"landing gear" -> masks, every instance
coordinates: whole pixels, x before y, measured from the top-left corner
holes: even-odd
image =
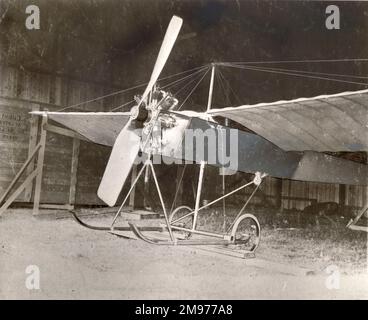
[[[179,207],[178,207],[170,214],[169,219],[169,223],[173,226],[180,227],[186,229],[192,229],[193,223],[193,215],[188,216],[182,220],[174,224],[172,222],[192,212],[193,211],[190,207],[186,206],[181,206]],[[175,235],[177,235],[184,239],[188,239],[192,236],[190,232],[177,230],[176,232],[175,230]]]
[[[235,251],[239,254],[240,252],[242,258],[254,257],[254,253],[258,246],[260,241],[260,224],[255,216],[244,212],[247,206],[257,190],[265,175],[257,172],[253,180],[213,201],[202,206],[199,206],[201,188],[204,165],[200,173],[196,201],[196,205],[194,210],[187,206],[181,206],[175,209],[169,216],[165,227],[169,232],[171,236],[170,240],[157,239],[148,237],[141,232],[143,230],[130,223],[130,227],[137,237],[145,241],[153,244],[168,245],[214,245],[220,246],[226,251]],[[199,213],[204,209],[241,190],[252,185],[254,186],[253,192],[249,196],[226,232],[221,233],[199,230],[196,227]],[[166,217],[166,210],[164,212]],[[164,206],[162,201],[163,210]],[[197,237],[192,236],[197,235]]]
[[[259,244],[260,240],[260,225],[257,219],[254,215],[250,214],[244,214],[238,218],[235,222],[232,228],[231,235],[231,240],[233,244],[231,246],[233,249],[248,252],[254,252],[257,248]]]

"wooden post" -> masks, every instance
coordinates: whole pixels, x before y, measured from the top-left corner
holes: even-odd
[[[44,160],[45,150],[46,140],[46,136],[47,130],[46,132],[45,127],[47,123],[47,116],[42,116],[41,131],[40,142],[41,146],[38,154],[37,165],[37,174],[35,186],[34,204],[33,209],[33,215],[37,215],[39,213],[39,209],[41,192],[42,181],[43,171]]]
[[[346,186],[341,184],[339,186],[339,205],[344,206],[345,206],[346,202]]]
[[[35,148],[37,144],[38,135],[39,117],[37,116],[31,116],[30,123],[30,135],[28,152],[28,156],[30,156]],[[31,200],[33,188],[33,184],[29,184],[25,189],[24,197],[24,201],[26,202],[30,202]],[[28,177],[33,171],[35,166],[35,159],[32,159],[28,166],[26,173]],[[36,111],[40,110],[40,108],[39,104],[32,104],[32,111]]]
[[[275,207],[278,209],[282,210],[282,188],[283,180],[281,179],[276,178],[275,181]]]
[[[70,183],[69,200],[69,205],[74,208],[76,198],[76,194],[77,176],[78,163],[79,159],[80,144],[80,140],[75,138],[73,140],[73,150],[72,154],[71,173]]]

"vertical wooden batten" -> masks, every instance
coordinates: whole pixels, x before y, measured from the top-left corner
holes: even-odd
[[[44,157],[45,153],[46,137],[47,132],[45,128],[47,124],[47,116],[43,116],[42,118],[40,142],[41,146],[39,153],[38,152],[37,167],[38,171],[35,184],[35,194],[34,198],[33,215],[35,215],[39,214],[39,209],[41,193],[42,178],[43,174]]]
[[[70,186],[69,201],[69,205],[74,207],[76,198],[77,180],[77,173],[79,160],[80,144],[80,140],[74,137],[73,142],[73,149],[72,158],[71,171]]]
[[[29,141],[28,156],[30,156],[37,144],[39,121],[39,117],[37,116],[31,116],[30,121],[30,128]],[[25,189],[24,197],[24,201],[26,202],[30,202],[32,197],[33,185],[34,184],[29,184]],[[32,159],[27,169],[27,177],[31,174],[34,169],[35,165],[35,159]],[[32,111],[36,111],[40,110],[40,105],[38,104],[32,103],[32,108],[31,106]]]

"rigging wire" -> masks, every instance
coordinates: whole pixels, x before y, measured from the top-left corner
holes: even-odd
[[[333,78],[330,77],[342,77],[360,79],[368,79],[368,77],[362,76],[328,73],[280,68],[262,67],[254,66],[254,64],[275,64],[298,63],[314,63],[337,62],[367,62],[368,58],[356,58],[352,59],[329,59],[307,60],[285,60],[263,61],[233,62],[226,62],[218,63],[217,66],[231,67],[241,69],[287,75],[323,80],[368,86],[368,84],[366,83]],[[193,82],[203,71],[207,70],[206,72],[186,98],[179,108],[180,109],[201,82],[209,69],[209,65],[205,65],[187,70],[158,79],[160,81],[170,79],[174,77],[192,72],[192,73],[165,85],[161,88],[168,88],[178,84],[194,76],[194,78],[182,88],[179,91],[179,92]],[[141,84],[104,95],[82,102],[67,106],[58,110],[59,112],[104,99],[109,97],[127,92],[145,86],[149,82],[146,82]],[[240,102],[239,98],[223,74],[218,67],[219,79],[225,82],[220,85],[224,86],[225,83],[230,89],[235,98]],[[135,101],[131,100],[110,110],[111,111],[119,109]]]
[[[181,82],[193,76],[194,76],[199,73],[204,72],[202,71],[206,70],[207,66],[203,66],[200,70],[198,70],[195,72],[189,75],[172,82],[161,87],[163,89],[174,86],[175,85],[176,85]]]
[[[188,78],[192,77],[196,78],[196,76],[205,70],[206,67],[202,67],[202,68],[191,74],[179,79],[169,83],[164,86],[161,87],[162,89],[171,87],[176,85],[185,80],[188,80]],[[113,111],[121,108],[133,102],[135,102],[134,98],[133,100],[131,100],[110,110],[111,111]],[[190,81],[191,82],[194,80]]]
[[[321,77],[319,76],[315,76],[302,74],[287,72],[277,71],[265,68],[255,67],[242,66],[238,66],[231,64],[227,65],[227,66],[235,68],[244,69],[254,71],[258,71],[272,73],[280,74],[289,75],[300,77],[315,79],[331,81],[360,85],[364,86],[368,86],[368,83],[364,83],[339,79]]]
[[[342,74],[330,73],[318,72],[303,70],[288,69],[282,68],[261,67],[259,67],[251,66],[254,68],[261,68],[271,70],[282,71],[300,73],[311,74],[318,75],[322,75],[336,77],[343,77],[361,79],[368,79],[368,76],[360,76],[354,75]]]
[[[131,103],[135,102],[134,98],[133,100],[131,100],[125,103],[114,108],[109,110],[111,113],[111,111],[115,111],[116,110],[124,107],[130,104]]]
[[[198,80],[201,75],[201,73],[198,74],[190,81],[183,86],[177,91],[173,94],[175,97],[182,91],[186,88],[192,83],[197,80]],[[202,72],[206,71],[204,70],[200,71]]]
[[[225,107],[231,106],[231,100],[229,94],[229,90],[227,90],[228,87],[221,77],[220,71],[218,67],[215,74],[216,76],[217,84],[218,82],[221,90],[222,90],[223,102],[223,106],[227,106]]]
[[[167,84],[166,85],[161,87],[162,89],[172,87],[176,85],[185,80],[188,80],[189,78],[194,76],[194,80],[193,78],[189,83],[190,83],[196,80],[201,73],[202,72],[204,71],[206,67],[204,67],[189,75],[179,79]],[[109,111],[114,111],[123,107],[130,104],[130,103],[135,102],[134,98],[133,100],[127,102],[112,109]],[[185,88],[188,84],[184,86]],[[183,88],[179,90],[179,91],[183,89]]]
[[[182,103],[177,110],[178,112],[181,108],[192,94],[196,89],[208,73],[211,68],[209,65],[206,71],[194,87],[190,92],[183,102]]]
[[[321,59],[301,60],[284,60],[264,61],[253,61],[233,62],[224,62],[226,65],[226,63],[237,64],[273,64],[294,63],[318,63],[339,62],[368,62],[368,58],[346,58],[344,59]]]
[[[148,84],[148,82],[146,82],[141,84],[128,88],[117,91],[104,95],[88,100],[81,102],[59,109],[58,112],[62,111],[82,105],[101,100],[106,98],[109,97],[123,93],[142,87]],[[169,76],[158,79],[158,81],[160,80],[164,80],[168,79],[193,71],[207,67],[205,66],[201,66],[199,67],[198,67],[183,71]]]
[[[230,83],[225,77],[220,69],[218,70],[220,75],[223,79],[227,85],[230,89],[230,90],[239,104],[242,104],[241,100],[237,94],[235,92],[230,84]]]
[[[217,83],[219,87],[219,90],[221,90],[220,94],[222,94],[221,97],[224,98],[220,101],[223,102],[223,105],[226,105],[226,101],[225,101],[227,94],[227,90],[226,92],[225,88],[222,83],[217,69],[215,73],[214,86],[214,92],[216,92],[215,88]],[[214,103],[214,98],[213,101]],[[215,94],[214,95],[215,97]]]

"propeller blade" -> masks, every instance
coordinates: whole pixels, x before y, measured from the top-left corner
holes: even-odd
[[[98,197],[110,206],[114,206],[117,200],[125,182],[129,174],[139,150],[141,137],[135,130],[134,122],[130,120],[128,122],[119,134],[115,142],[107,165],[102,179],[97,193]]]
[[[182,25],[183,21],[182,19],[176,16],[173,16],[168,27],[163,41],[160,50],[149,82],[143,94],[138,106],[145,100],[148,94],[152,89],[165,65],[168,58],[176,40]]]

